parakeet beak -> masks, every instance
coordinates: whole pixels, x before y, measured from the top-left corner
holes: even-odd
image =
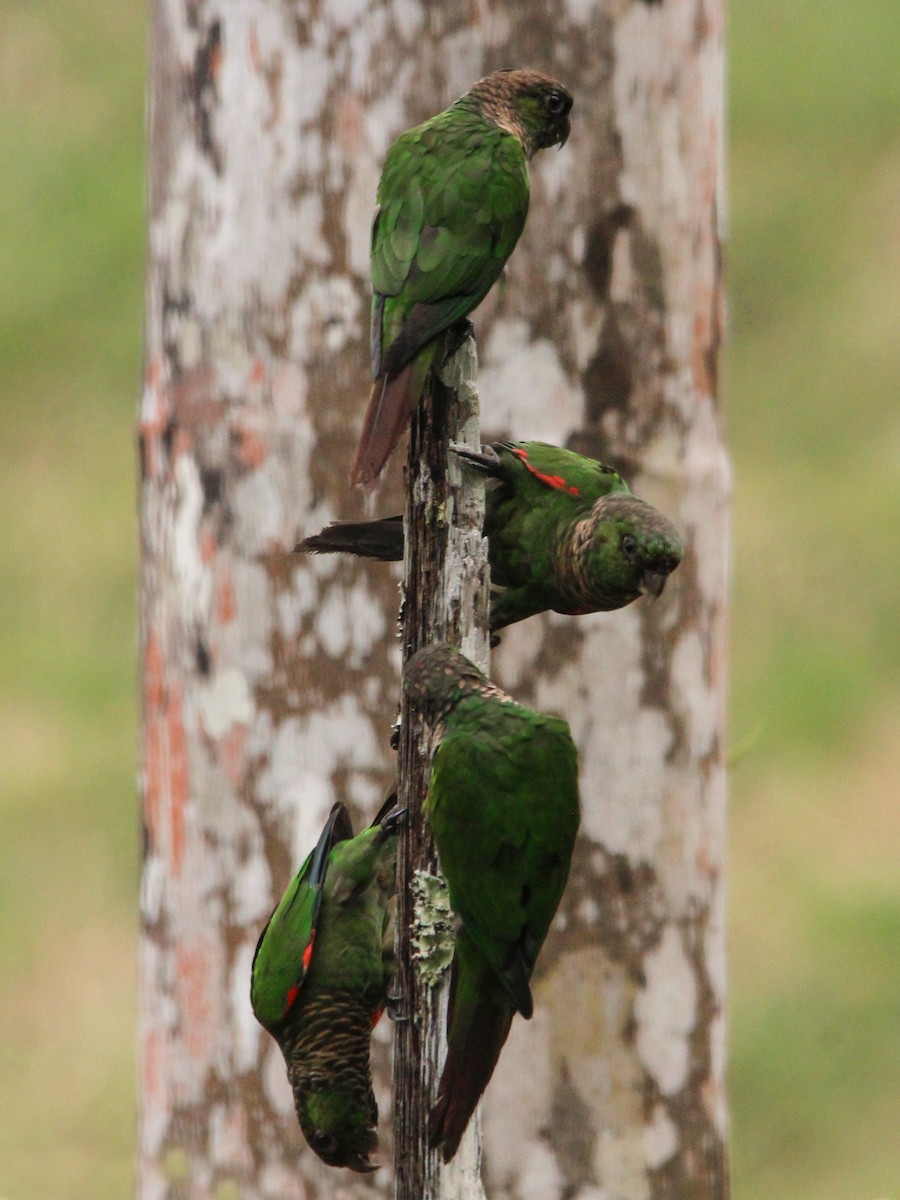
[[[358,1173],[371,1173],[377,1170],[381,1164],[376,1162],[371,1162],[368,1158],[364,1158],[360,1156],[348,1161],[347,1166],[352,1170]]]
[[[561,124],[559,130],[558,148],[561,149],[565,144],[568,139],[570,132],[570,121],[569,123],[568,115]]]
[[[639,589],[641,594],[650,595],[655,599],[661,595],[664,589],[668,577],[668,573],[649,571],[644,571],[639,582]]]
[[[378,1137],[376,1129],[371,1129],[367,1138],[367,1147],[364,1151],[361,1149],[348,1156],[344,1165],[355,1172],[363,1174],[375,1172],[382,1164],[377,1161],[372,1161],[371,1156],[376,1153],[378,1146]]]

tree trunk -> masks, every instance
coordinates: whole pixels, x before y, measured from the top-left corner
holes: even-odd
[[[346,800],[358,825],[372,817],[394,773],[389,726],[398,706],[397,585],[389,572],[291,553],[297,539],[337,517],[362,516],[362,503],[346,481],[355,436],[368,392],[368,239],[378,172],[389,141],[407,121],[397,83],[379,102],[363,96],[398,59],[396,31],[373,17],[361,42],[351,5],[324,4],[307,20],[298,7],[252,0],[157,0],[153,7],[150,130],[150,256],[147,299],[146,380],[141,415],[144,868],[142,881],[141,1006],[142,1101],[139,1195],[150,1198],[291,1197],[371,1195],[372,1181],[329,1172],[308,1149],[299,1131],[279,1049],[255,1022],[249,1004],[249,970],[258,933],[276,899],[318,836],[332,801]],[[387,1195],[391,1174],[389,1030],[383,1021],[375,1033],[377,1094],[383,1114],[381,1191]],[[397,484],[385,502],[400,504]]]
[[[330,0],[309,8],[242,0],[154,0],[150,136],[150,249],[141,456],[144,861],[141,956],[141,1199],[387,1195],[392,1179],[386,1021],[375,1033],[384,1168],[371,1180],[328,1171],[302,1142],[277,1046],[254,1022],[247,999],[253,946],[270,908],[317,835],[333,800],[348,801],[358,824],[372,815],[394,771],[388,728],[398,700],[395,574],[364,563],[292,556],[297,537],[363,513],[346,475],[368,390],[368,243],[376,182],[389,141],[500,65],[529,65],[556,73],[576,96],[569,145],[535,160],[530,220],[506,277],[476,316],[484,429],[565,442],[619,465],[635,490],[677,520],[689,549],[660,602],[594,618],[533,619],[507,631],[494,670],[517,699],[568,718],[580,748],[584,821],[573,878],[538,966],[535,1019],[516,1022],[485,1102],[486,1177],[490,1196],[589,1199],[725,1196],[722,1002],[723,697],[727,474],[715,395],[721,288],[717,219],[721,208],[721,0],[479,4]],[[377,509],[399,511],[399,454]]]

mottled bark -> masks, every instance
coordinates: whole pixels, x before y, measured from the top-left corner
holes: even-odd
[[[525,0],[517,5],[411,0],[327,0],[313,7],[248,0],[155,0],[153,11],[146,379],[141,414],[144,873],[141,957],[141,1199],[387,1195],[392,1181],[386,1021],[375,1032],[384,1168],[368,1180],[328,1171],[302,1142],[277,1046],[254,1024],[247,996],[252,947],[273,901],[314,840],[334,799],[348,801],[358,824],[372,815],[395,769],[388,731],[398,698],[397,576],[384,567],[290,554],[297,537],[363,512],[345,477],[368,390],[368,241],[377,175],[390,139],[500,65],[527,65],[555,72],[576,96],[569,144],[534,161],[531,215],[504,282],[476,315],[484,430],[566,442],[619,465],[636,491],[677,520],[689,551],[660,602],[594,618],[531,620],[506,631],[493,671],[519,700],[566,716],[580,745],[584,823],[571,884],[535,975],[536,1017],[516,1023],[485,1101],[485,1177],[491,1197],[596,1200],[724,1196],[722,880],[724,633],[727,469],[720,438],[715,369],[720,332],[721,0]],[[399,454],[377,509],[399,511]]]
[[[324,1168],[302,1141],[278,1048],[256,1023],[248,1006],[249,970],[256,939],[271,906],[317,837],[333,800],[347,801],[358,825],[371,818],[394,772],[389,729],[398,705],[397,585],[390,573],[291,554],[296,540],[334,518],[362,514],[362,501],[346,485],[353,440],[368,390],[368,238],[378,171],[389,140],[406,122],[399,83],[378,102],[363,95],[405,43],[386,4],[359,28],[352,4],[322,5],[313,13],[286,4],[159,0],[154,4],[150,125],[150,225],[145,388],[141,411],[142,649],[144,676],[143,786],[146,839],[142,885],[141,998],[142,1111],[139,1186],[141,1198],[294,1197],[371,1194],[373,1182]],[[391,1176],[389,1027],[376,1029],[376,1090],[383,1114],[382,1168],[373,1184],[387,1194]]]

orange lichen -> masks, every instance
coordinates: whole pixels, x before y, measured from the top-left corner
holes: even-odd
[[[218,624],[224,625],[232,621],[236,614],[236,600],[233,582],[229,574],[223,573],[218,582],[216,593],[216,613]]]
[[[215,948],[207,942],[198,938],[195,942],[180,941],[175,948],[175,958],[179,1007],[182,1017],[182,1043],[187,1054],[197,1063],[206,1064],[214,1051],[218,1025],[215,1010],[214,964]]]
[[[242,465],[251,469],[259,468],[266,460],[268,452],[267,443],[261,435],[245,426],[238,428],[238,456]]]
[[[150,838],[155,844],[158,834],[161,787],[162,728],[160,719],[163,711],[164,691],[162,656],[158,640],[152,630],[148,636],[144,651],[143,680],[143,699],[145,714],[143,756],[144,797],[145,817]]]
[[[159,1104],[163,1083],[167,1073],[163,1060],[166,1048],[166,1040],[152,1028],[143,1039],[141,1051],[141,1072],[142,1102],[149,1106]]]
[[[222,738],[219,744],[222,765],[230,782],[237,787],[241,782],[244,770],[244,751],[246,736],[246,726],[239,724],[234,724]]]
[[[199,547],[200,557],[203,564],[208,566],[214,560],[217,549],[217,541],[215,535],[211,529],[203,529],[200,535],[199,542]]]
[[[154,848],[158,850],[164,817],[163,804],[168,801],[169,833],[169,848],[174,874],[179,874],[184,854],[184,815],[189,793],[189,780],[186,731],[184,727],[181,688],[176,684],[167,684],[161,644],[152,630],[148,635],[143,656],[144,746],[143,759],[144,789],[144,810],[149,835]]]
[[[256,71],[261,70],[261,59],[258,35],[256,25],[252,24],[250,29],[249,40],[249,55],[252,67]]]
[[[181,689],[173,686],[170,693],[170,701],[166,717],[166,730],[167,736],[171,842],[170,849],[173,873],[178,877],[183,863],[185,835],[185,811],[189,794],[189,782],[187,752],[187,739],[183,719]]]
[[[366,147],[366,137],[363,116],[363,108],[358,97],[350,93],[343,93],[338,104],[336,126],[337,142],[341,152],[350,160],[363,153]]]
[[[194,445],[194,437],[192,432],[183,425],[176,426],[176,428],[173,440],[173,458],[176,458],[182,454],[186,454],[192,450]]]

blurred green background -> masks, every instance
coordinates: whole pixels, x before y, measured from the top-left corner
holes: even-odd
[[[726,360],[729,440],[736,469],[730,888],[731,1089],[736,1200],[886,1200],[900,1197],[900,1006],[897,965],[900,925],[900,78],[897,0],[731,1],[730,7],[730,343]],[[0,1029],[0,1196],[5,1200],[116,1200],[132,1191],[137,823],[134,783],[136,746],[134,420],[141,352],[145,34],[143,7],[86,0],[5,1],[0,9],[0,351],[3,366],[0,417]]]

